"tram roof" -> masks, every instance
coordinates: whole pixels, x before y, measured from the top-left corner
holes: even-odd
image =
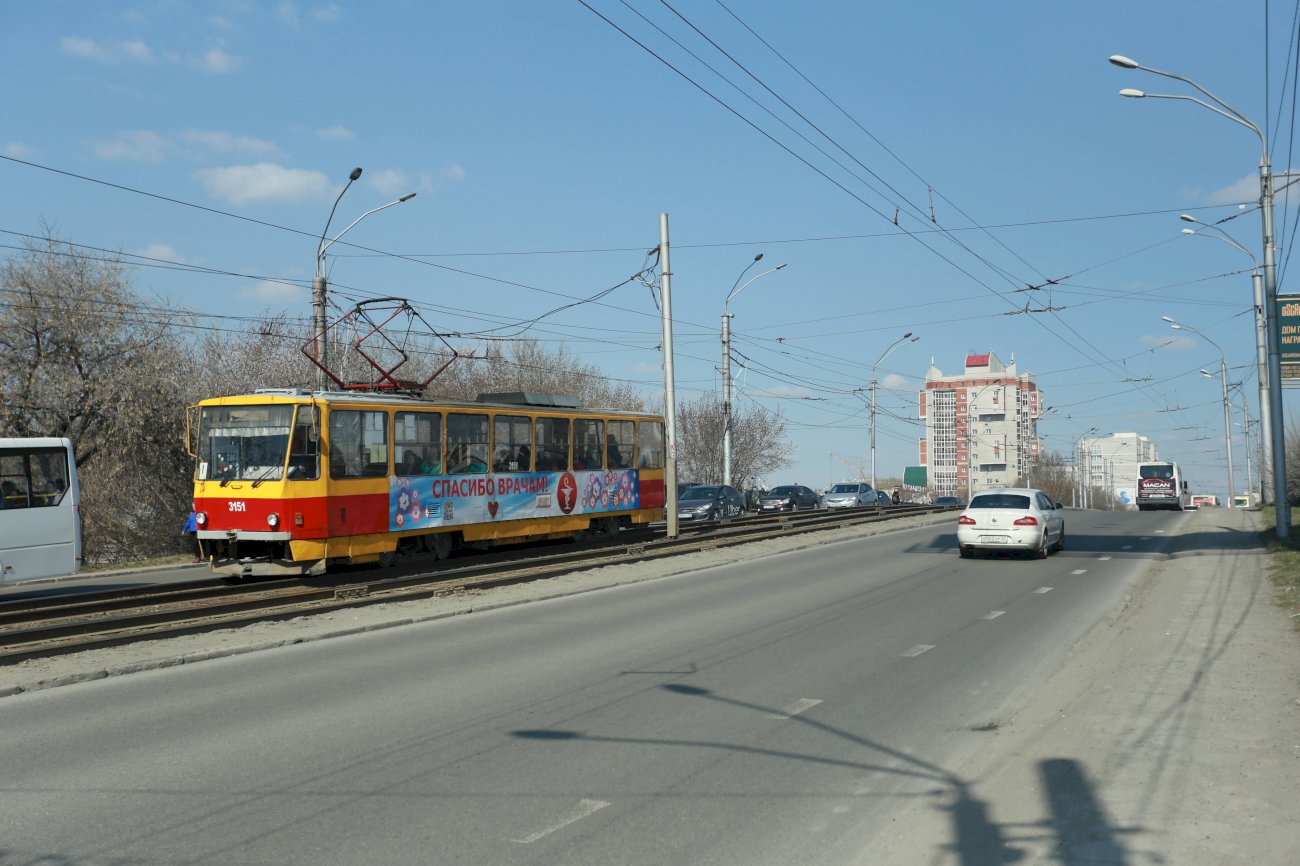
[[[425,397],[407,394],[358,391],[316,390],[301,388],[264,388],[245,394],[226,395],[201,401],[205,403],[216,401],[227,404],[249,397],[276,397],[332,403],[356,403],[428,405],[473,408],[499,408],[530,409],[563,413],[588,413],[610,415],[658,416],[653,411],[583,406],[578,398],[572,396],[537,392],[502,392],[481,394],[473,401]]]

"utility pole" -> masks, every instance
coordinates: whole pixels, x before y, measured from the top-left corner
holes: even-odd
[[[664,361],[665,403],[665,512],[667,524],[667,537],[674,538],[679,535],[678,522],[676,479],[675,386],[673,363],[671,297],[670,287],[671,271],[669,257],[669,229],[667,213],[660,213],[661,242],[660,247],[662,338]]]

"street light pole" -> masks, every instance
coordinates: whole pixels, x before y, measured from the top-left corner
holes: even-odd
[[[1148,94],[1138,90],[1124,89],[1120,95],[1136,98],[1151,97],[1191,101],[1251,130],[1258,136],[1261,147],[1259,171],[1264,260],[1264,313],[1267,325],[1268,391],[1270,414],[1269,434],[1273,453],[1272,472],[1276,521],[1276,536],[1281,542],[1290,538],[1290,511],[1286,473],[1286,449],[1281,388],[1280,339],[1276,310],[1277,288],[1274,236],[1274,196],[1267,138],[1259,127],[1239,112],[1195,82],[1181,76],[1143,66],[1130,58],[1114,54],[1108,59],[1112,64],[1127,69],[1138,69],[1186,83],[1213,101],[1212,105],[1194,97],[1180,95]]]
[[[725,300],[721,323],[722,355],[722,372],[724,425],[723,438],[723,485],[731,485],[732,481],[731,455],[732,435],[732,383],[730,373],[730,321],[729,304],[730,300],[759,278],[783,269],[788,265],[784,263],[756,275],[741,285],[740,281],[746,272],[763,258],[763,253],[758,253],[737,278]]]
[[[1187,214],[1182,214],[1179,219],[1213,230],[1218,234],[1209,234],[1191,229],[1182,229],[1184,234],[1200,236],[1221,241],[1248,255],[1254,266],[1252,277],[1255,328],[1257,379],[1261,426],[1262,431],[1271,430],[1271,408],[1269,400],[1269,385],[1267,335],[1267,316],[1265,312],[1262,274],[1256,256],[1217,225],[1204,223]],[[1272,465],[1273,453],[1271,438],[1266,434],[1260,436],[1260,484],[1261,502],[1271,502],[1271,485],[1268,479],[1269,469]],[[1247,454],[1251,453],[1247,444]]]
[[[326,311],[328,287],[326,257],[328,248],[364,219],[372,214],[405,202],[415,197],[415,192],[408,193],[391,202],[364,212],[335,236],[327,240],[329,227],[339,202],[352,183],[362,175],[362,169],[358,167],[351,172],[348,182],[335,201],[319,242],[316,260],[316,272],[313,281],[313,307],[315,355],[319,367],[318,376],[323,388],[328,359],[327,316]]]
[[[1076,483],[1072,492],[1077,494],[1077,505],[1086,509],[1086,502],[1084,496],[1085,489],[1083,479],[1082,440],[1090,435],[1099,431],[1098,427],[1092,427],[1075,439],[1072,454],[1075,464]]]
[[[907,341],[916,342],[920,338],[913,336],[912,332],[907,332],[887,348],[885,352],[879,357],[873,365],[870,386],[870,448],[871,482],[872,490],[876,489],[877,480],[876,461],[877,387],[877,381],[876,372],[879,365],[902,344]]]
[[[1222,396],[1227,464],[1228,496],[1228,507],[1232,509],[1235,491],[1230,417],[1226,358],[1221,347],[1202,332],[1193,327],[1179,323],[1167,316],[1162,316],[1162,320],[1170,323],[1172,329],[1189,331],[1198,335],[1220,352],[1221,362]],[[1201,371],[1206,376],[1212,375]]]

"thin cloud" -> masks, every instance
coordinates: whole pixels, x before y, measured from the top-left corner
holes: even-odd
[[[213,151],[225,153],[234,152],[255,155],[269,155],[278,152],[276,146],[268,141],[234,134],[224,131],[200,130],[189,129],[181,132],[178,137],[184,143]]]
[[[884,376],[880,381],[880,387],[887,389],[901,389],[909,386],[910,380],[906,377],[898,374],[890,373]]]
[[[155,243],[137,251],[134,255],[144,258],[179,264],[190,264],[194,263],[181,256],[174,248],[167,244]]]
[[[91,142],[90,147],[92,153],[99,159],[115,161],[127,161],[157,163],[163,161],[171,149],[171,145],[163,135],[151,130],[122,131],[111,139]]]
[[[201,70],[214,74],[227,74],[235,72],[243,64],[244,58],[231,54],[218,47],[215,47],[193,58],[194,65]]]
[[[39,151],[19,141],[14,141],[4,146],[1,152],[6,156],[17,159],[31,160],[39,156]]]
[[[196,175],[209,193],[216,198],[236,204],[255,204],[322,200],[328,198],[332,189],[327,177],[322,172],[289,168],[273,163],[256,163],[258,164],[202,169]]]
[[[263,280],[238,290],[237,296],[242,299],[272,304],[293,303],[300,302],[305,297],[303,288],[295,284],[286,282],[269,280]]]
[[[411,183],[409,177],[406,173],[396,169],[381,169],[373,172],[367,172],[365,176],[369,186],[384,195],[395,196],[411,191]]]
[[[75,36],[65,36],[60,41],[61,50],[65,53],[85,59],[107,63],[117,63],[124,60],[146,62],[154,60],[154,53],[147,43],[139,39],[111,41]]]
[[[337,125],[317,130],[316,133],[317,137],[325,140],[342,141],[351,140],[355,138],[355,134],[350,130],[340,125]]]

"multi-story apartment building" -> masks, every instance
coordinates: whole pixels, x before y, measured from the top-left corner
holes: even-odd
[[[1038,458],[1042,447],[1035,427],[1042,412],[1042,396],[1030,373],[1018,374],[1014,359],[1005,365],[994,353],[967,354],[963,373],[946,377],[933,363],[926,376],[925,390],[919,394],[919,412],[926,425],[926,436],[920,440],[920,462],[926,465],[931,495],[954,495],[966,497],[976,490],[1024,483],[1030,463]]]
[[[1098,489],[1112,491],[1116,499],[1123,505],[1136,505],[1134,496],[1138,463],[1159,460],[1157,445],[1145,436],[1134,432],[1118,432],[1107,436],[1081,439],[1075,459],[1080,470],[1083,485],[1094,490]]]

